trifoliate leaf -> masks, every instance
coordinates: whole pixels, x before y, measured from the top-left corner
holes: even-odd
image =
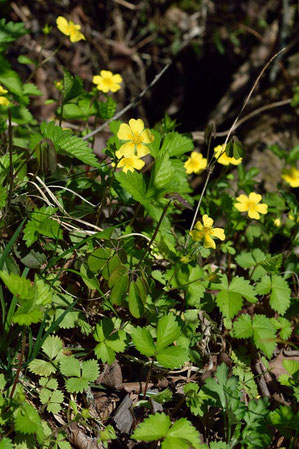
[[[180,327],[177,322],[173,314],[168,314],[161,318],[158,323],[157,332],[157,338],[156,347],[159,353],[161,349],[165,348],[171,344],[179,337],[181,332]]]
[[[213,284],[214,287],[221,290],[216,297],[216,302],[219,308],[225,317],[231,319],[241,310],[243,303],[243,298],[247,299],[250,302],[256,302],[255,292],[253,287],[251,286],[249,282],[242,277],[237,276],[233,278],[230,284],[228,284],[228,280],[226,275],[223,275],[221,284]]]
[[[289,338],[292,333],[292,331],[291,322],[287,319],[283,317],[279,317],[276,319],[272,318],[271,320],[274,325],[279,332],[281,339],[286,340]]]
[[[182,367],[185,362],[189,360],[188,351],[184,348],[177,346],[169,346],[169,347],[162,349],[157,353],[156,357],[158,362],[163,366],[170,369],[174,369]]]
[[[131,334],[132,339],[134,344],[136,348],[140,353],[149,357],[153,356],[155,353],[155,345],[152,337],[150,333],[146,328],[137,327],[132,329]]]
[[[62,374],[68,377],[72,376],[79,377],[81,376],[80,364],[79,360],[72,356],[70,357],[64,357],[60,359],[60,370]]]
[[[42,349],[47,356],[52,360],[56,358],[56,357],[62,349],[63,348],[63,344],[61,339],[57,336],[49,336],[45,341],[42,346]]]
[[[28,367],[30,371],[31,372],[35,374],[40,376],[44,376],[49,377],[52,373],[56,372],[56,368],[52,365],[52,363],[39,359],[34,359],[29,363]]]
[[[84,361],[82,364],[82,376],[85,380],[86,379],[91,382],[95,381],[98,378],[99,374],[99,368],[98,364],[96,360],[87,360],[89,361]]]
[[[95,353],[104,363],[107,362],[110,364],[115,360],[115,352],[121,352],[125,349],[126,345],[126,335],[125,331],[117,328],[114,321],[111,319],[105,318],[96,325],[95,333],[93,334],[96,341],[101,342],[94,349]]]
[[[157,414],[151,415],[140,424],[135,430],[131,437],[132,439],[140,441],[154,441],[159,440],[165,437],[171,425],[170,417],[164,413],[155,413]]]
[[[58,384],[57,380],[53,378],[49,379],[45,377],[43,377],[39,379],[39,384],[42,386],[47,388],[48,389],[57,390],[58,388]]]
[[[9,42],[13,42],[20,37],[25,36],[23,35],[28,34],[28,30],[26,29],[25,28],[25,24],[22,22],[13,22],[11,21],[6,23],[6,19],[3,17],[0,21],[0,44],[9,43]]]
[[[266,270],[260,265],[259,264],[266,259],[266,257],[265,253],[258,248],[256,248],[251,252],[241,252],[237,257],[236,255],[236,260],[237,264],[243,268],[251,269],[252,277],[253,280],[257,280],[259,279],[266,274]]]

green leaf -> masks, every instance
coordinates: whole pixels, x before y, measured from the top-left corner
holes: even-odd
[[[4,437],[0,442],[0,449],[14,449],[14,447],[12,443],[11,439]]]
[[[28,34],[28,30],[25,29],[25,24],[22,22],[13,22],[11,21],[6,23],[6,19],[3,17],[0,21],[0,44],[8,43],[13,42],[20,37],[25,36],[23,35]]]
[[[55,359],[57,356],[61,351],[63,347],[63,343],[61,339],[57,336],[48,336],[42,346],[42,349],[44,352],[49,358],[51,360]]]
[[[69,393],[77,393],[81,392],[81,394],[84,390],[88,389],[88,380],[83,378],[70,378],[66,380],[65,383],[66,388]]]
[[[247,314],[242,314],[234,323],[233,334],[235,338],[243,339],[245,338],[249,338],[253,336],[252,322],[251,317]]]
[[[228,286],[228,280],[226,275],[223,275],[222,279],[221,284],[213,284],[215,288],[220,289],[220,291],[216,297],[216,302],[219,308],[225,317],[231,319],[241,310],[243,303],[243,298],[247,299],[250,302],[256,302],[256,298],[254,289],[249,282],[242,277],[236,276],[232,279],[231,283]]]
[[[192,151],[194,147],[192,140],[188,137],[182,135],[177,132],[172,132],[167,134],[164,140],[161,148],[160,153],[167,153],[171,157],[175,156],[179,156],[188,152]]]
[[[34,210],[31,215],[31,219],[27,223],[24,229],[24,237],[23,237],[26,242],[26,246],[29,247],[36,241],[38,240],[39,234],[41,234],[47,237],[55,239],[62,239],[63,237],[61,229],[59,223],[50,218],[56,211],[57,209],[50,207],[44,207]]]
[[[56,379],[52,378],[49,379],[45,377],[43,377],[39,379],[39,384],[42,386],[47,388],[48,389],[57,390],[58,388],[58,383]]]
[[[0,208],[3,208],[6,204],[7,196],[6,189],[5,187],[0,185]]]
[[[174,369],[182,367],[185,362],[189,360],[188,354],[188,350],[184,348],[177,346],[169,346],[169,347],[162,349],[157,353],[156,357],[158,362],[163,366],[170,369]]]
[[[117,104],[114,99],[111,96],[107,98],[108,99],[104,102],[100,102],[98,103],[100,116],[103,120],[107,120],[111,119],[114,115],[116,111]]]
[[[291,289],[289,287],[287,281],[280,276],[274,274],[271,277],[266,275],[261,280],[256,289],[257,294],[268,294],[271,290],[270,299],[270,304],[271,308],[279,313],[279,314],[284,315],[290,304]]]
[[[156,346],[158,353],[162,349],[168,346],[174,342],[180,335],[181,331],[179,326],[174,315],[170,314],[166,315],[159,320],[157,330],[157,339]]]
[[[107,262],[107,261],[111,256],[111,252],[109,249],[101,248],[97,248],[93,253],[89,255],[87,262],[89,268],[92,272],[97,273],[104,267]]]
[[[9,274],[8,272],[4,271],[0,271],[0,277],[3,281],[12,294],[23,300],[34,300],[34,290],[32,286],[31,281],[14,273]]]
[[[72,376],[79,377],[81,376],[80,364],[79,360],[75,359],[76,358],[72,356],[70,357],[64,357],[59,360],[60,364],[60,370],[62,374],[68,377]]]
[[[19,99],[22,99],[23,93],[23,85],[21,80],[19,76],[15,71],[11,70],[11,67],[6,58],[2,55],[0,55],[0,83],[4,85],[9,92],[16,95]]]
[[[134,318],[141,318],[142,315],[143,317],[144,311],[144,304],[139,290],[137,285],[135,281],[132,281],[129,288],[129,296],[128,301],[129,299],[129,310],[131,314]]]
[[[266,274],[266,270],[259,264],[266,259],[266,257],[265,253],[258,248],[256,248],[251,252],[241,252],[237,257],[236,255],[236,260],[237,264],[243,268],[251,269],[251,274],[253,271],[252,277],[253,281],[259,279]]]
[[[77,97],[83,92],[82,81],[77,75],[74,77],[63,67],[64,74],[63,85],[63,93],[64,97],[63,99],[64,103],[66,103],[71,100]]]
[[[68,130],[64,130],[60,127],[56,126],[54,122],[48,122],[50,123],[43,122],[40,127],[41,131],[43,137],[50,139],[52,141],[57,152],[64,151],[70,156],[76,158],[82,162],[91,166],[99,168],[100,166],[94,153],[92,149],[87,142],[76,136],[72,134],[72,132]]]
[[[12,320],[13,322],[18,324],[21,326],[26,325],[24,326],[29,326],[34,323],[36,324],[37,323],[41,321],[44,315],[44,312],[40,309],[35,308],[34,304],[30,303],[32,302],[26,301],[28,302],[23,303],[21,307],[15,312],[13,317]]]
[[[157,414],[151,415],[140,424],[135,430],[131,437],[132,439],[140,441],[154,441],[162,439],[167,433],[171,425],[170,417],[164,413],[155,413]]]
[[[43,94],[37,87],[35,84],[31,83],[27,83],[23,85],[23,92],[25,95],[32,96],[42,96]]]
[[[186,418],[182,418],[177,420],[169,430],[166,437],[165,442],[165,447],[167,447],[166,441],[173,438],[177,439],[181,439],[185,441],[188,445],[185,447],[189,449],[190,446],[195,449],[201,449],[200,435],[193,425]]]
[[[100,360],[104,363],[112,364],[114,362],[115,358],[115,351],[107,345],[104,343],[100,343],[95,347],[94,351],[98,359],[102,359]]]
[[[109,298],[112,303],[116,305],[121,305],[123,302],[126,293],[128,288],[129,281],[129,277],[127,276],[123,276],[118,279],[118,280],[113,286]],[[112,276],[114,272],[113,272],[111,276]]]
[[[149,357],[153,356],[155,353],[155,345],[152,337],[149,331],[145,328],[137,327],[132,329],[131,334],[132,339],[134,344],[136,348],[140,353]]]
[[[98,364],[96,360],[87,360],[89,361],[84,361],[82,364],[82,376],[85,380],[86,379],[91,382],[95,381],[98,378],[99,374],[99,368]]]
[[[15,430],[21,433],[26,434],[43,433],[42,431],[41,420],[38,413],[34,407],[30,405],[26,402],[23,402],[20,408],[16,412],[14,418],[15,426]]]
[[[115,359],[115,352],[121,352],[125,349],[126,345],[126,335],[125,331],[117,328],[118,322],[115,322],[111,319],[105,318],[96,325],[95,331],[93,335],[96,341],[101,342],[94,349],[96,356],[104,362],[108,362],[110,365]]]
[[[255,315],[252,321],[253,337],[256,347],[262,350],[269,359],[272,355],[276,346],[276,339],[275,328],[272,323],[270,319],[263,315]]]
[[[39,359],[34,359],[29,363],[28,367],[30,371],[31,372],[35,374],[40,376],[44,376],[48,377],[49,376],[56,371],[55,367],[49,362]]]
[[[282,254],[277,254],[277,255],[267,258],[259,264],[268,272],[277,272],[281,266],[282,264],[283,258]]]
[[[122,188],[132,196],[134,200],[144,205],[148,204],[148,200],[146,198],[146,186],[143,175],[137,171],[124,173],[123,171],[115,173],[115,178],[120,184]]]
[[[292,333],[292,327],[291,322],[287,319],[283,317],[279,317],[276,319],[272,318],[271,320],[274,325],[279,332],[280,336],[283,340],[287,340],[290,336]]]

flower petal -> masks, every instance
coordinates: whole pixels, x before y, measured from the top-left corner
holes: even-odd
[[[213,226],[214,220],[211,218],[207,216],[209,215],[205,214],[204,214],[202,218],[203,219],[203,223],[204,227],[209,227],[211,228]]]
[[[92,82],[95,84],[99,84],[101,82],[102,78],[100,75],[95,75],[94,77],[93,75]]]
[[[141,144],[137,144],[136,147],[137,157],[139,157],[140,158],[145,156],[150,153],[150,151],[146,146]]]
[[[77,30],[70,32],[70,41],[73,42],[77,42],[81,40],[86,40],[85,36],[79,31]]]
[[[136,119],[130,119],[129,121],[129,125],[131,129],[134,133],[138,133],[139,135],[143,132],[144,128],[144,122],[140,119],[134,120]]]
[[[153,135],[152,135],[148,129],[146,129],[141,133],[140,138],[141,142],[147,144],[152,143],[154,139]]]
[[[100,75],[104,78],[112,78],[113,76],[112,72],[111,71],[101,70]]]
[[[259,220],[260,219],[260,215],[259,214],[256,210],[250,209],[249,208],[248,215],[249,217],[253,219]]]
[[[238,210],[241,212],[246,212],[248,209],[248,205],[247,207],[246,203],[235,203],[235,205],[234,205],[237,209]]]
[[[197,221],[194,227],[194,229],[201,230],[199,231],[203,230],[203,226],[201,222],[199,221]]]
[[[122,123],[120,126],[119,130],[117,134],[117,137],[121,140],[132,140],[133,138],[132,131],[129,125]]]
[[[113,75],[113,82],[119,84],[122,82],[122,78],[121,75],[117,74]]]
[[[190,230],[190,234],[193,240],[196,241],[201,241],[203,239],[204,235],[205,234],[201,231],[199,231],[195,229],[191,231]]]
[[[249,201],[254,203],[257,204],[262,200],[262,196],[261,195],[254,192],[251,192],[249,195]]]
[[[215,249],[216,247],[216,245],[213,239],[206,233],[205,232],[204,238],[204,242],[203,246],[206,248],[211,248]]]
[[[213,236],[223,241],[225,240],[225,234],[223,229],[221,228],[213,228],[212,233]]]
[[[138,170],[142,169],[145,164],[145,162],[139,158],[138,157],[134,157],[134,168],[138,169]]]
[[[122,158],[123,157],[131,157],[135,155],[135,146],[133,142],[128,142],[124,144],[123,144],[115,154],[118,159]]]
[[[264,203],[262,203],[257,205],[256,206],[256,211],[259,213],[263,214],[267,214],[268,210],[268,205]]]
[[[70,36],[69,24],[66,18],[60,16],[56,19],[56,23],[59,30],[64,34],[68,36],[69,34]]]
[[[237,201],[241,203],[247,203],[248,201],[248,197],[246,195],[242,194],[236,198]]]
[[[114,85],[113,83],[110,87],[110,91],[112,92],[115,92],[119,90],[121,87],[119,84],[114,83]]]

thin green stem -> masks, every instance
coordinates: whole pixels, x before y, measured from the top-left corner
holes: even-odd
[[[22,335],[21,352],[19,357],[19,361],[15,377],[14,381],[10,394],[10,398],[12,398],[14,394],[18,381],[21,370],[25,352],[26,342],[26,326],[23,326],[22,331]]]

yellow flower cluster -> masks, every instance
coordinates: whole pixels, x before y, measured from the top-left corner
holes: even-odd
[[[85,36],[80,32],[81,26],[78,24],[73,23],[75,22],[69,21],[65,18],[61,16],[60,16],[56,19],[56,23],[59,30],[65,35],[70,37],[70,41],[73,42],[77,42],[81,40],[86,40]]]
[[[207,167],[207,159],[203,158],[202,154],[199,153],[195,151],[193,151],[190,156],[187,160],[184,165],[187,174],[189,174],[193,173],[198,174],[202,171]]]
[[[233,157],[228,157],[225,152],[226,145],[219,145],[214,148],[215,156],[217,160],[217,162],[221,164],[226,166],[231,164],[234,165],[238,165],[242,162],[242,158],[236,159]]]
[[[121,88],[120,83],[122,82],[122,78],[119,74],[115,74],[115,75],[110,71],[102,70],[99,75],[93,76],[92,80],[94,84],[96,84],[98,90],[99,90],[105,93],[110,92],[108,91],[114,92],[118,91]]]
[[[5,97],[1,95],[3,95],[7,93],[8,91],[5,89],[0,85],[0,105],[3,106],[7,107],[10,103],[10,101]]]
[[[146,145],[154,141],[154,137],[149,130],[144,128],[144,122],[140,119],[131,119],[128,124],[121,124],[117,136],[121,140],[126,141],[115,154],[119,161],[117,165],[118,168],[122,168],[125,173],[128,171],[140,170],[146,164],[140,159],[150,153],[150,151]]]

